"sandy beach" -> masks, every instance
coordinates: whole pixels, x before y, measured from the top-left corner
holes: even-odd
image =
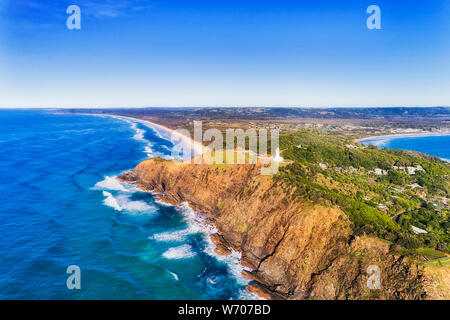
[[[194,152],[194,155],[204,154],[206,148],[200,142],[196,141],[192,138],[181,133],[175,130],[159,124],[146,120],[131,117],[114,115],[102,115],[103,116],[110,116],[126,120],[138,122],[146,126],[160,129],[168,133],[173,141],[179,141],[181,142]]]
[[[357,143],[361,143],[364,141],[376,139],[388,139],[393,138],[410,137],[414,137],[435,136],[443,136],[450,135],[450,132],[441,132],[439,133],[420,133],[400,134],[386,135],[376,136],[372,136],[361,138],[356,139],[353,141]]]

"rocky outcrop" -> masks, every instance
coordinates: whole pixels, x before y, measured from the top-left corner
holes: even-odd
[[[348,217],[338,208],[318,206],[295,197],[285,185],[276,183],[271,176],[261,176],[259,165],[202,165],[178,164],[158,159],[151,159],[141,163],[134,170],[121,176],[123,180],[133,181],[142,189],[158,192],[165,201],[175,204],[187,201],[194,210],[204,212],[219,231],[219,235],[213,236],[219,253],[227,254],[228,246],[242,253],[242,263],[250,270],[244,275],[253,281],[247,290],[274,299],[421,299],[427,297],[423,287],[423,277],[422,270],[405,259],[389,253],[389,245],[379,239],[365,236],[353,237]],[[380,269],[380,289],[370,290],[367,284],[369,277],[367,271],[370,265]]]
[[[229,249],[229,245],[227,242],[223,237],[223,236],[217,233],[211,235],[211,240],[215,245],[216,246],[214,252],[220,255],[229,255],[233,252]]]

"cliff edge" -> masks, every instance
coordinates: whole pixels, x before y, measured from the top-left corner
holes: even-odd
[[[195,210],[205,213],[220,233],[214,238],[225,255],[228,247],[242,252],[242,264],[251,270],[243,275],[253,280],[246,289],[270,299],[420,299],[429,298],[426,288],[427,279],[422,267],[410,262],[406,257],[393,255],[389,251],[389,243],[374,237],[353,235],[348,217],[338,208],[321,206],[298,198],[286,186],[269,176],[261,176],[259,165],[205,165],[177,164],[159,159],[150,159],[141,163],[131,172],[125,173],[120,179],[134,183],[142,189],[161,193],[162,200],[175,204],[186,201]],[[377,275],[368,275],[368,269],[380,271],[380,286],[377,290],[377,282],[370,283]]]

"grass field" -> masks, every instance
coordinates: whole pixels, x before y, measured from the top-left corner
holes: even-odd
[[[429,260],[433,260],[441,258],[446,257],[446,254],[437,250],[436,250],[429,248],[418,248],[420,249],[416,249],[417,254],[421,255],[419,256],[424,256],[428,258]]]

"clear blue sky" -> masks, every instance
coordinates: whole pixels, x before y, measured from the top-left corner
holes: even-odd
[[[450,105],[450,0],[386,1],[317,0],[313,1],[215,0],[203,1],[189,0],[110,0],[0,0],[0,107],[127,107],[160,106],[417,106]],[[67,30],[66,25],[66,9],[71,3],[81,7],[82,30]],[[381,8],[381,30],[369,30],[366,26],[366,8],[374,3]]]

